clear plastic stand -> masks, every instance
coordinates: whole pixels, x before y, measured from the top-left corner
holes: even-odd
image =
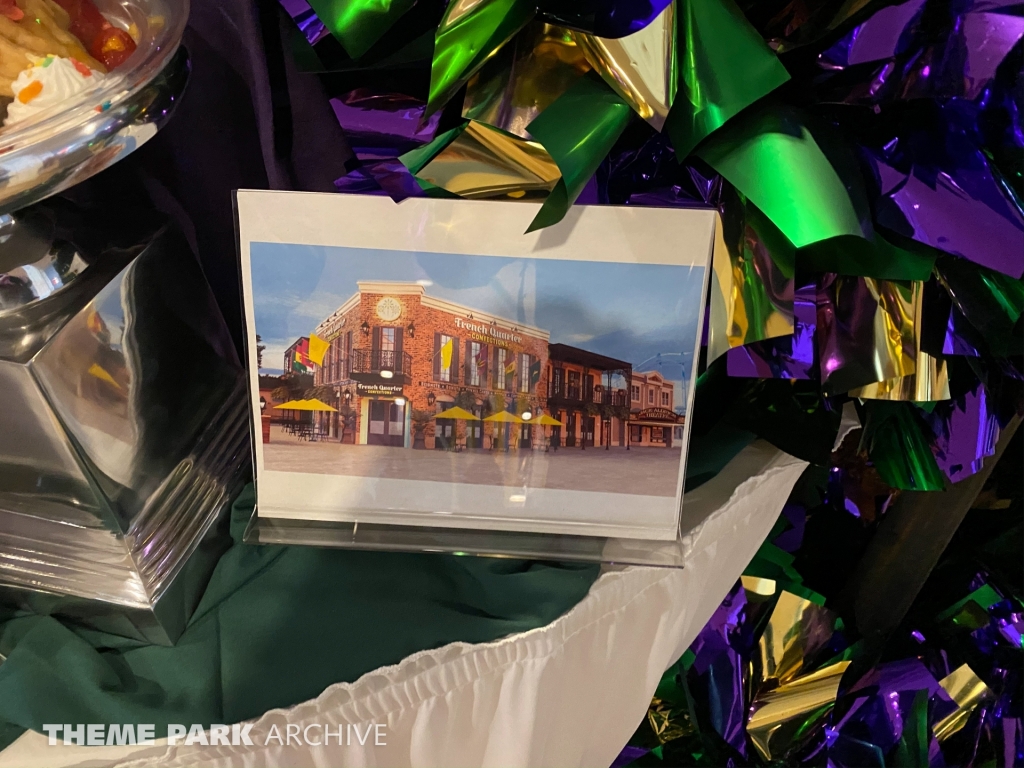
[[[246,326],[258,505],[247,541],[567,559],[680,566],[685,554],[688,506],[701,515],[702,490],[683,498],[695,369],[715,227],[714,211],[618,207],[578,207],[556,227],[525,235],[536,204],[411,198],[398,205],[386,198],[239,190],[236,201]],[[742,464],[752,476],[765,467]]]

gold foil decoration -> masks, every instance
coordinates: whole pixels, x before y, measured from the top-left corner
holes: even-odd
[[[675,3],[671,3],[648,25],[639,31],[618,39],[602,38],[582,32],[574,32],[574,37],[592,66],[613,89],[645,120],[657,130],[661,131],[675,97],[677,88]]]
[[[806,725],[824,716],[834,704],[842,675],[850,661],[841,661],[807,674],[806,667],[817,653],[825,649],[834,632],[835,614],[822,606],[783,590],[780,595],[759,642],[759,658],[755,658],[751,676],[755,691],[746,730],[755,747],[765,760],[772,761],[773,753],[788,749],[794,741],[809,730]]]
[[[468,124],[463,132],[420,170],[416,177],[468,199],[507,195],[516,198],[530,192],[549,192],[561,176],[558,167],[539,143],[525,140],[474,121]]]
[[[567,29],[539,22],[532,22],[509,43],[498,50],[468,82],[462,116],[500,129],[526,139],[532,138],[526,129],[529,123],[592,67],[577,44],[572,32]]]
[[[938,742],[942,742],[965,726],[971,714],[981,701],[991,696],[992,692],[966,663],[938,682],[940,685],[957,705],[956,710],[934,724],[933,731]]]
[[[777,294],[787,292],[784,284],[777,293],[775,287],[766,283],[786,283],[787,279],[779,273],[756,231],[744,222],[729,227],[730,233],[737,233],[727,241],[723,217],[717,215],[711,281],[708,345],[708,365],[731,348],[754,342],[794,334],[793,281],[788,279],[788,297]]]
[[[766,597],[774,595],[776,590],[776,584],[775,580],[766,578],[743,575],[741,579],[742,588],[748,592],[761,597]]]
[[[753,712],[747,724],[747,731],[754,746],[764,760],[773,761],[773,748],[778,746],[777,752],[786,749],[809,721],[816,720],[825,715],[834,704],[842,676],[850,662],[841,661],[770,690],[760,692],[755,696],[752,708]]]
[[[688,723],[688,719],[684,720],[686,715],[678,710],[674,710],[668,706],[662,700],[655,697],[652,701],[647,714],[649,724],[660,744],[664,744],[687,735],[693,729],[684,727],[682,721]]]
[[[762,684],[773,681],[784,684],[793,680],[803,672],[805,661],[826,645],[833,632],[835,615],[826,608],[787,591],[782,591],[759,641],[761,680]]]
[[[862,277],[834,276],[827,279],[819,294],[817,335],[822,372],[827,390],[834,392],[848,392],[865,387],[871,383],[906,377],[917,371],[915,352],[918,343],[915,323],[923,287],[922,282],[901,282]]]
[[[912,285],[911,299],[913,320],[911,325],[900,332],[912,334],[916,352],[913,372],[899,377],[888,379],[850,390],[849,395],[854,398],[899,401],[926,402],[950,399],[948,376],[945,361],[933,357],[921,349],[921,342],[923,295],[923,282],[915,281]]]

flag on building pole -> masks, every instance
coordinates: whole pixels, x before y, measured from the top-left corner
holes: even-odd
[[[531,364],[529,372],[531,385],[539,382],[541,373],[541,364],[539,359]]]
[[[311,362],[318,366],[322,365],[324,357],[330,346],[330,342],[326,341],[311,333],[309,339],[309,351],[308,355]]]
[[[454,341],[451,337],[440,347],[441,368],[444,370],[450,369],[453,355]]]
[[[516,367],[515,359],[513,357],[512,361],[507,364],[505,368],[505,374],[510,375],[515,373]]]

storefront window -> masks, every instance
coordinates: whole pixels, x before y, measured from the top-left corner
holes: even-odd
[[[651,435],[651,442],[664,442],[663,433],[663,427],[650,427]]]
[[[563,389],[564,369],[560,368],[553,368],[552,395],[559,395],[562,393]]]
[[[495,389],[504,389],[504,382],[507,376],[506,367],[506,355],[507,351],[503,348],[498,348],[496,352],[497,356],[496,358],[497,362],[495,374]]]
[[[440,338],[440,346],[438,352],[441,359],[438,380],[445,382],[451,382],[451,372],[453,355],[449,352],[446,359],[444,351],[448,345],[454,346],[454,342],[452,337],[441,333]],[[444,362],[448,363],[447,367]]]
[[[661,401],[662,406],[668,407],[670,403],[669,392],[662,392]]]
[[[640,398],[640,389],[639,385],[631,385],[631,400],[639,402]]]
[[[648,404],[654,405],[654,390],[649,388],[647,393],[648,395]]]
[[[630,441],[633,443],[638,443],[642,442],[642,427],[638,425],[630,425]]]
[[[581,387],[581,375],[579,371],[569,370],[568,373],[568,385],[567,398],[571,400],[579,400],[582,398]]]
[[[520,393],[529,393],[530,389],[530,358],[529,354],[524,353],[520,354],[519,371],[519,389]]]
[[[469,384],[473,386],[480,386],[480,369],[481,365],[480,356],[481,346],[479,342],[470,342],[470,364],[469,369],[470,379]]]
[[[380,350],[383,352],[393,352],[395,349],[395,328],[391,327],[382,327],[380,330]]]

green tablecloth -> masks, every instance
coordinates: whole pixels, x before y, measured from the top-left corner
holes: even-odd
[[[0,628],[0,652],[8,658],[0,667],[0,746],[6,746],[26,728],[40,730],[43,723],[156,723],[158,738],[167,723],[234,723],[313,698],[334,682],[351,681],[376,668],[396,663],[408,655],[456,641],[485,642],[548,624],[582,599],[599,573],[596,565],[555,564],[502,559],[243,545],[239,539],[254,506],[251,485],[232,507],[232,533],[237,543],[222,557],[193,619],[175,647],[151,646],[70,627],[51,617],[31,615],[9,617]]]
[[[255,496],[250,485],[233,505],[231,531],[236,543],[222,557],[187,629],[174,647],[151,646],[68,626],[47,616],[13,616],[0,623],[0,653],[8,658],[0,667],[0,749],[28,728],[40,730],[43,723],[154,723],[161,737],[167,723],[233,723],[311,699],[332,683],[352,681],[378,667],[394,664],[413,653],[457,641],[486,642],[548,624],[581,600],[597,577],[600,566],[425,554],[388,553],[241,544],[241,537],[252,511]],[[708,406],[694,422],[687,468],[687,492],[715,476],[755,435],[717,421],[718,410]]]

